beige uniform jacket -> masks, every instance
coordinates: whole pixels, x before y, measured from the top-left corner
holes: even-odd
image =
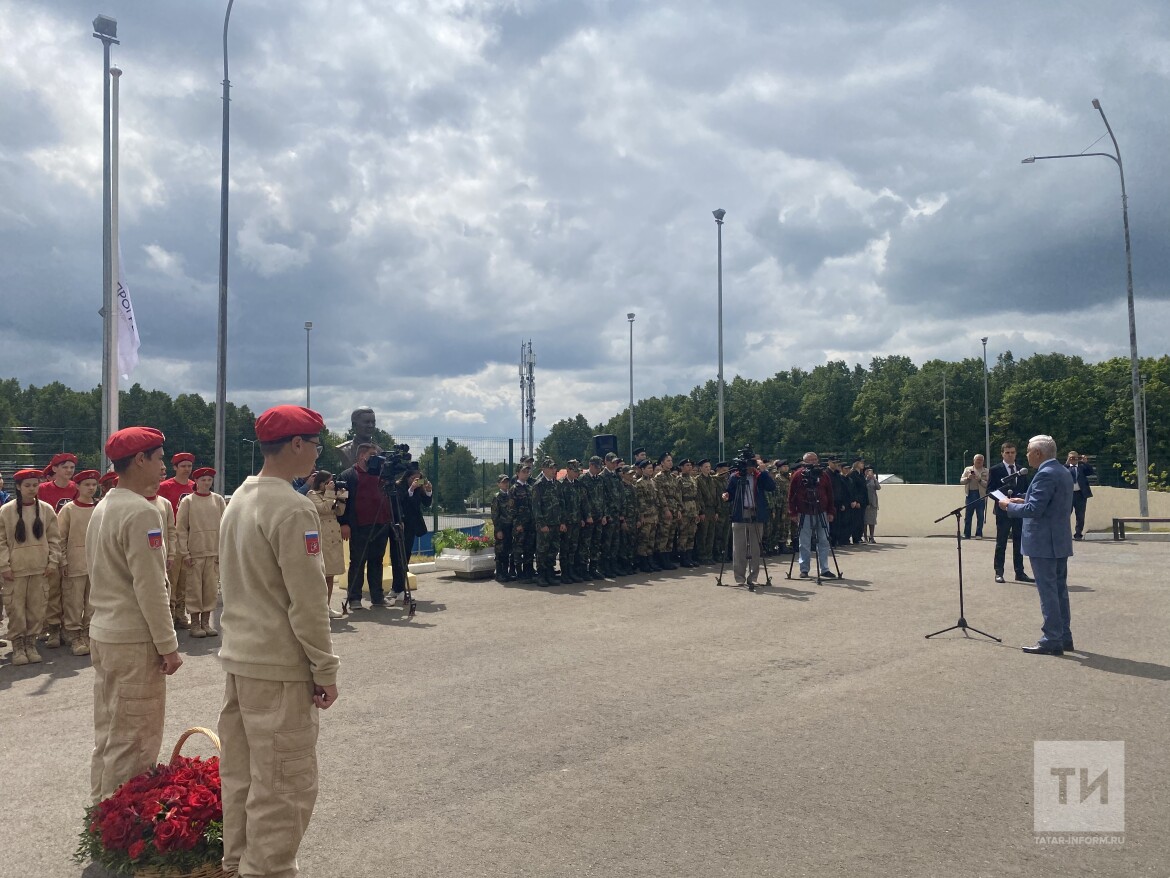
[[[37,512],[32,505],[24,506],[19,496],[0,507],[0,572],[11,571],[15,577],[43,574],[47,568],[56,568],[61,564],[62,553],[57,516],[52,506],[44,501],[37,500],[43,527],[42,537],[36,538],[33,532]],[[20,514],[24,517],[26,539],[22,542],[16,541],[15,530]]]
[[[212,492],[205,495],[195,493],[184,496],[179,505],[176,526],[178,540],[177,553],[181,556],[196,558],[216,557],[219,553],[219,530],[226,504],[224,497],[216,493]]]
[[[80,505],[75,501],[71,501],[63,507],[58,517],[58,522],[63,552],[63,566],[67,566],[69,576],[81,576],[87,574],[88,568],[85,552],[86,531],[91,517],[96,505]]]

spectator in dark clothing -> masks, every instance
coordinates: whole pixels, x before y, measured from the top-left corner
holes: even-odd
[[[372,607],[384,607],[383,567],[392,521],[392,508],[390,499],[382,489],[382,479],[368,471],[369,460],[378,448],[369,442],[358,446],[356,464],[336,477],[335,483],[347,487],[349,498],[344,513],[339,518],[343,540],[350,540],[350,561],[348,571],[347,603],[349,611],[360,610],[363,587],[368,585]]]

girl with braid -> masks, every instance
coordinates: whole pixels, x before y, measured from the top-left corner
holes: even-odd
[[[12,644],[12,664],[18,666],[43,661],[34,644],[44,622],[46,608],[46,578],[58,569],[61,557],[61,548],[56,514],[52,506],[37,497],[37,488],[42,474],[39,470],[25,470],[15,473],[14,480],[18,497],[0,508],[0,592],[9,622],[10,639]]]

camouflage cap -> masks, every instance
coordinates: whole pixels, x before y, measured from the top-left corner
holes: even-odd
[[[613,452],[610,452],[605,455],[605,461],[608,462],[619,460],[617,454]]]
[[[593,464],[601,465],[603,462],[601,457],[597,455],[594,455],[589,458],[588,463],[590,465],[595,465]]]
[[[550,457],[547,457],[543,459],[541,464],[542,468],[555,468],[556,466],[555,460]]]
[[[566,468],[569,470],[579,472],[581,468],[580,462],[575,459],[570,459],[566,464]]]
[[[505,482],[508,482],[512,479],[506,474],[502,473],[497,476],[497,484]]]

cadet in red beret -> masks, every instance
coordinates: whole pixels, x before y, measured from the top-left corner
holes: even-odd
[[[210,623],[218,598],[219,572],[219,529],[226,505],[224,496],[211,491],[216,470],[203,466],[192,473],[196,488],[195,492],[184,497],[180,503],[176,522],[177,540],[177,553],[184,558],[184,591],[176,592],[184,607],[191,611],[190,636],[194,638],[217,636],[219,632]]]
[[[110,470],[100,476],[98,481],[103,494],[116,487],[118,483],[118,475],[112,470]]]
[[[95,745],[91,763],[91,793],[94,803],[109,796],[122,783],[156,764],[162,739],[166,697],[166,678],[182,665],[169,607],[166,571],[165,525],[159,507],[146,497],[154,494],[165,471],[164,435],[154,428],[140,426],[123,429],[110,436],[104,448],[119,477],[118,486],[93,510],[86,538],[93,611],[90,646],[95,673],[94,696]]]
[[[174,469],[174,476],[165,480],[160,484],[158,494],[171,504],[172,523],[176,523],[179,504],[184,497],[194,492],[195,486],[191,476],[195,461],[195,455],[189,452],[178,452],[171,457],[171,462]],[[189,628],[184,599],[186,588],[186,558],[168,546],[172,558],[168,567],[168,578],[171,588],[172,615],[176,629],[185,629]]]
[[[44,479],[38,488],[38,498],[47,503],[58,513],[78,495],[77,486],[72,479],[79,459],[70,452],[62,452],[53,456],[44,471]],[[62,608],[61,585],[61,575],[58,568],[46,576],[47,600],[45,619],[45,630],[41,635],[47,637],[46,647],[56,648],[61,645]]]
[[[264,460],[259,476],[249,476],[233,495],[220,527],[220,576],[223,602],[221,662],[226,672],[225,698],[218,725],[222,746],[220,769],[224,808],[223,818],[224,872],[246,875],[296,875],[296,855],[317,796],[316,744],[319,725],[318,711],[331,707],[338,697],[336,682],[339,661],[332,650],[325,575],[320,542],[320,520],[311,500],[293,489],[291,482],[315,469],[324,422],[315,411],[295,406],[279,406],[260,415],[255,426]],[[296,739],[299,782],[289,783],[277,751]],[[272,711],[243,710],[241,705],[274,704]]]
[[[0,577],[3,581],[3,602],[8,621],[9,638],[12,644],[12,664],[38,663],[43,660],[36,648],[36,639],[43,627],[46,611],[46,580],[49,574],[56,573],[60,560],[60,546],[57,517],[51,506],[37,497],[37,488],[42,474],[39,470],[26,469],[16,472],[14,479],[17,497],[0,507]]]
[[[74,473],[73,480],[78,486],[78,496],[64,506],[58,515],[58,523],[62,548],[62,562],[60,566],[64,642],[76,656],[90,654],[89,637],[90,614],[89,599],[90,586],[85,548],[86,532],[96,502],[94,497],[97,490],[99,473],[94,469]]]

